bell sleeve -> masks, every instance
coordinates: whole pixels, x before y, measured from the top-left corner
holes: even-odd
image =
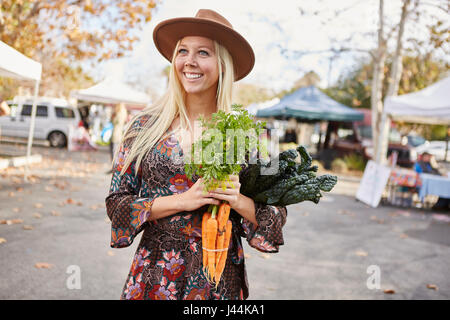
[[[114,248],[120,248],[130,246],[133,242],[134,238],[142,231],[147,223],[150,216],[154,199],[147,198],[139,196],[141,187],[142,175],[140,171],[135,176],[135,161],[132,162],[123,175],[120,175],[125,159],[130,147],[129,143],[125,143],[120,146],[118,157],[113,167],[113,174],[109,194],[105,199],[107,215],[111,221],[111,240],[110,245]]]
[[[255,201],[255,216],[258,224],[257,226],[253,223],[244,218],[243,217],[241,223],[243,232],[242,236],[245,237],[250,246],[262,252],[275,253],[279,251],[279,246],[284,244],[282,229],[286,222],[287,214],[287,209],[283,206],[274,206],[261,203]],[[243,172],[246,169],[240,171],[240,179],[244,177]]]

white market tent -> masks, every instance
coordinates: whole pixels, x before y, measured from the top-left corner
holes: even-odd
[[[425,124],[433,124],[450,125],[450,77],[447,77],[419,91],[398,96],[391,96],[386,98],[384,102],[384,108],[382,118],[383,128],[388,127],[388,117],[393,120]],[[380,134],[380,139],[386,146],[388,137],[383,130]],[[381,148],[379,148],[380,159],[386,160],[386,154],[382,154]]]
[[[6,77],[28,81],[34,81],[35,85],[30,127],[28,136],[26,169],[25,178],[28,179],[28,167],[34,131],[36,112],[36,103],[42,71],[42,64],[31,59],[22,54],[13,48],[0,41],[0,77]]]
[[[394,120],[416,123],[435,124],[450,124],[450,77],[447,77],[417,92],[385,98],[384,106],[386,114]]]
[[[107,78],[101,82],[87,89],[76,90],[71,93],[72,97],[81,100],[100,103],[113,104],[123,103],[129,105],[140,105],[147,106],[150,102],[150,97],[144,93],[140,92],[121,82],[112,78]]]

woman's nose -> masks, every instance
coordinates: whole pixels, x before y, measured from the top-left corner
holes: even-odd
[[[195,56],[191,55],[189,55],[186,60],[185,62],[185,66],[197,66],[197,63],[195,59]]]

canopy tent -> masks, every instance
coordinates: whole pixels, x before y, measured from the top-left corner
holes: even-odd
[[[450,124],[450,77],[448,77],[416,92],[398,96],[386,97],[384,104],[384,109],[387,115],[391,117],[394,120],[416,123],[435,124]]]
[[[27,57],[11,47],[0,41],[0,76],[5,77],[13,78],[21,80],[25,80],[40,81],[41,77],[42,69],[42,65],[39,63]]]
[[[257,111],[260,110],[271,107],[272,106],[278,103],[279,103],[280,99],[279,98],[275,98],[267,101],[255,103],[250,104],[246,109],[250,115],[256,115]]]
[[[31,148],[33,139],[37,104],[36,103],[42,71],[42,64],[31,59],[22,54],[13,48],[0,41],[0,77],[5,77],[14,78],[20,80],[30,80],[35,82],[34,95],[31,117],[27,148],[25,179],[28,179],[28,167],[31,154]]]
[[[392,96],[385,98],[382,116],[382,129],[379,136],[380,143],[377,152],[377,157],[382,164],[386,161],[387,152],[386,147],[387,143],[388,129],[390,125],[390,119],[398,121],[426,124],[437,124],[450,125],[450,77],[447,77],[419,91],[398,96]],[[446,149],[445,160],[447,154]]]
[[[89,88],[73,91],[71,95],[79,100],[101,103],[110,104],[124,103],[124,104],[136,106],[136,105],[145,106],[150,103],[150,97],[144,93],[134,90],[129,86],[119,81],[112,78],[108,78],[103,81]]]
[[[293,117],[297,119],[335,121],[361,121],[364,117],[362,113],[337,102],[329,97],[314,86],[310,86],[301,88],[293,93],[282,98],[279,103],[271,107],[263,109],[257,111],[256,117],[263,117],[288,118]]]

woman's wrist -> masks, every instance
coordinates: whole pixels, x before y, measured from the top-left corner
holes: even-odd
[[[233,209],[237,212],[244,218],[251,222],[257,226],[258,224],[256,220],[256,208],[254,200],[240,193],[239,192],[237,204]]]

